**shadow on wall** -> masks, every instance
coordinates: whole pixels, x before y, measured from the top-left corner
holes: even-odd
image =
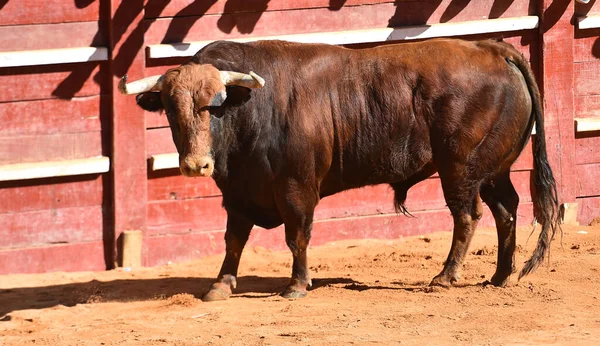
[[[597,58],[600,58],[600,27],[595,29],[589,29],[580,31],[576,31],[576,39],[579,38],[598,37],[593,44],[591,50],[592,55]],[[589,3],[575,3],[575,17],[587,15],[597,1],[595,0],[589,0]],[[575,21],[575,18],[572,20]]]
[[[80,8],[85,8],[92,4],[92,3],[96,1],[97,0],[75,0],[75,4],[77,8],[82,9]]]
[[[228,15],[222,15],[217,23],[218,28],[225,33],[230,33],[236,25],[238,30],[241,33],[248,34],[253,32],[256,25],[262,14],[266,11],[269,0],[253,1],[253,4],[257,7],[251,12],[245,13],[245,15],[239,17]],[[228,0],[225,5],[224,12],[229,13],[234,11],[242,6],[248,0]]]

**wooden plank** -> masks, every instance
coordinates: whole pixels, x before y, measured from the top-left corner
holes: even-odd
[[[102,156],[101,132],[85,132],[83,133],[70,133],[36,136],[26,136],[0,137],[0,164],[24,163],[35,162],[65,160]]]
[[[110,159],[105,156],[99,156],[90,158],[56,161],[50,161],[0,165],[0,181],[11,181],[18,180],[35,179],[53,177],[70,176],[105,173],[109,171],[110,163]]]
[[[588,16],[583,16],[577,17],[577,23],[578,29],[582,30],[587,29],[600,28],[600,15],[590,15]]]
[[[152,172],[149,177],[148,182],[148,201],[169,200],[180,200],[204,197],[211,197],[220,196],[221,192],[216,185],[213,179],[195,178],[191,178],[185,177],[180,174],[179,169],[174,169],[170,170],[165,170],[158,172]]]
[[[579,96],[586,95],[600,95],[600,83],[597,82],[600,80],[600,59],[595,61],[582,62],[574,64],[574,79],[575,95]]]
[[[163,234],[186,233],[192,231],[206,231],[222,229],[225,227],[226,213],[221,205],[222,199],[218,197],[203,198],[184,200],[172,200],[154,201],[148,203],[148,236]]]
[[[101,115],[101,103],[106,104],[108,100],[95,95],[90,97],[74,98],[69,100],[61,99],[52,99],[33,101],[11,102],[0,103],[0,136],[26,135],[37,134],[41,135],[61,133],[86,132],[100,131],[102,126]],[[108,114],[102,114],[103,119]]]
[[[108,85],[108,75],[104,73],[107,63],[90,62],[79,64],[4,68],[0,69],[0,83],[3,87],[0,97],[0,102],[57,98],[69,99],[73,97],[81,97],[99,95]]]
[[[37,0],[21,0],[17,1],[5,1],[0,12],[0,21],[1,25],[17,25],[48,23],[57,23],[76,22],[95,21],[106,18],[101,17],[100,6],[100,1],[87,1],[83,4],[79,6],[78,1],[56,0],[49,0],[41,2]]]
[[[575,31],[571,22],[574,11],[574,3],[565,1],[559,7],[552,0],[543,0],[539,3],[540,13],[544,13],[540,27],[542,33],[541,48],[541,65],[542,77],[541,89],[543,93],[545,112],[545,122],[548,154],[550,163],[556,179],[560,203],[567,203],[575,202],[576,194],[577,175],[575,167],[576,158],[575,141],[573,128],[574,120],[574,95],[574,87],[579,88],[577,78],[574,78],[574,41]]]
[[[147,156],[149,159],[152,155],[176,153],[177,151],[174,143],[172,137],[170,128],[158,128],[154,129],[150,129],[146,131],[146,148]]]
[[[151,169],[154,171],[167,169],[171,169],[180,167],[179,162],[179,153],[167,153],[165,154],[160,154],[152,155],[150,159]]]
[[[104,61],[108,60],[108,51],[106,47],[78,47],[76,48],[46,49],[40,50],[33,50],[6,52],[0,52],[0,67],[34,66],[43,65],[73,63],[96,61]]]
[[[331,0],[299,0],[291,1],[287,0],[255,1],[245,1],[233,2],[226,0],[218,0],[189,2],[189,0],[174,0],[170,1],[156,1],[147,3],[145,7],[145,18],[171,17],[178,16],[197,16],[215,14],[231,13],[254,12],[276,11],[296,9],[321,8],[328,8],[333,11],[343,7],[395,2],[393,0],[345,0],[339,5],[333,4]]]
[[[575,118],[575,123],[576,131],[577,133],[584,132],[589,132],[600,131],[600,117],[596,117],[594,118]]]
[[[312,237],[310,246],[318,246],[333,241],[370,238],[383,239],[396,239],[400,237],[419,235],[439,231],[450,231],[452,227],[452,219],[448,210],[436,210],[414,213],[415,218],[410,218],[393,214],[364,217],[355,217],[317,221],[313,225]],[[219,231],[164,235],[151,237],[147,240],[146,247],[151,255],[148,260],[149,266],[162,265],[172,262],[184,261],[224,252],[224,230]],[[287,250],[283,228],[282,226],[271,230],[267,230],[257,227],[253,229],[246,247],[247,249],[258,246],[273,250]],[[530,225],[533,218],[532,203],[524,203],[519,206],[517,222],[519,226]],[[480,223],[481,226],[493,226],[494,222],[490,212],[485,207],[484,216]],[[410,253],[410,248],[405,250]]]
[[[480,0],[472,4],[458,3],[448,0],[439,1],[405,0],[346,0],[342,1],[320,0],[297,0],[245,1],[233,2],[225,0],[216,0],[191,3],[187,0],[173,0],[168,2],[151,2],[146,5],[146,18],[185,16],[196,16],[229,13],[241,13],[245,12],[258,13],[276,11],[318,8],[325,8],[333,12],[349,7],[387,3],[395,3],[399,8],[398,12],[411,11],[416,16],[424,18],[429,15],[436,15],[446,20],[463,11],[480,11],[482,15],[496,18],[502,15],[507,11],[514,11],[518,13],[527,13],[527,1],[519,0],[504,4],[496,4],[489,0]]]
[[[510,169],[513,171],[533,170],[533,158],[532,145],[534,138],[530,138],[528,143],[522,152],[517,160]]]
[[[3,226],[0,230],[0,249],[39,246],[62,243],[75,243],[102,240],[103,222],[102,205],[55,209],[32,211],[28,212],[0,214],[0,222]]]
[[[446,23],[392,28],[369,29],[301,34],[282,35],[259,37],[247,37],[231,39],[231,41],[242,42],[250,42],[260,40],[283,40],[304,43],[318,43],[338,45],[392,41],[401,41],[422,39],[438,37],[445,37],[469,35],[523,30],[536,28],[538,24],[538,16],[524,16],[526,17],[492,19],[475,21]],[[148,58],[161,58],[191,56],[214,40],[205,41],[150,45],[148,47]]]
[[[172,19],[157,19],[151,23],[146,36],[146,42],[150,44],[188,42],[210,40],[239,38],[251,35],[255,37],[307,33],[408,26],[450,22],[458,22],[484,19],[494,10],[494,17],[515,17],[531,15],[527,1],[518,1],[500,14],[494,7],[492,0],[469,2],[465,8],[458,12],[447,11],[437,3],[427,3],[429,10],[423,10],[424,4],[417,2],[384,3],[367,6],[342,7],[339,11],[332,11],[326,8],[297,10],[278,12],[265,12],[258,16],[254,13],[245,13],[227,14],[220,16],[212,15],[183,17]]]
[[[137,106],[134,97],[120,94],[117,87],[121,77],[127,73],[132,80],[144,77],[144,71],[145,63],[143,53],[144,39],[143,14],[144,0],[132,0],[126,1],[110,0],[110,35],[109,39],[113,58],[111,71],[112,101],[112,145],[111,162],[114,171],[112,185],[112,233],[106,238],[111,238],[113,246],[110,254],[106,257],[112,257],[112,263],[116,263],[116,240],[125,230],[140,230],[145,237],[147,225],[147,166],[145,150],[146,141],[145,136],[144,111]],[[142,265],[146,260],[142,258]]]
[[[163,112],[151,112],[145,111],[144,114],[146,126],[147,129],[151,129],[165,127],[169,127],[168,119]],[[158,68],[156,68],[156,74],[162,74],[166,72],[168,68],[161,66]],[[152,75],[154,72],[147,68],[146,73],[148,75]]]
[[[105,34],[105,28],[101,27],[102,22],[83,22],[79,23],[64,23],[32,25],[0,26],[0,46],[3,52],[46,49],[67,48],[85,47],[90,46],[99,47],[103,47],[107,46],[107,38]]]
[[[221,198],[211,197],[185,200],[165,199],[149,203],[148,210],[149,235],[183,233],[223,229],[226,222],[226,214],[221,205]],[[373,187],[368,187],[346,191],[336,195],[325,198],[320,202],[315,211],[315,220],[324,220],[338,218],[368,216],[394,213],[393,198],[394,193],[388,185],[380,185]],[[438,178],[431,178],[415,186],[408,192],[407,207],[411,213],[421,211],[439,209],[447,209],[440,183]],[[530,171],[512,172],[512,180],[520,196],[522,202],[531,202],[530,185]]]
[[[597,149],[600,148],[600,136],[588,136],[575,139],[576,147],[576,165],[600,163],[600,150]]]
[[[52,246],[20,249],[8,250],[0,250],[0,274],[27,273],[39,273],[55,271],[94,271],[106,269],[103,252],[104,254],[103,243],[100,241],[86,243],[57,245]]]
[[[591,221],[600,217],[600,197],[587,197],[583,198],[577,198],[578,208],[578,213],[577,220],[583,225],[588,225]]]
[[[579,31],[576,32],[576,38],[574,42],[574,63],[587,62],[594,61],[598,61],[599,57],[599,53],[598,51],[600,48],[598,45],[597,40],[600,35],[600,29],[589,29],[591,30]]]
[[[218,231],[214,232],[208,232],[181,234],[173,234],[157,236],[152,236],[145,240],[145,246],[148,256],[146,266],[155,266],[164,265],[170,262],[176,263],[215,254],[224,252],[225,248],[224,237],[224,231]],[[216,273],[218,272],[218,268],[216,268]]]
[[[577,165],[578,183],[578,193],[577,197],[581,197],[600,196],[600,184],[598,184],[598,177],[600,177],[600,164],[588,164],[584,165]]]
[[[54,210],[64,208],[92,206],[102,205],[103,201],[103,176],[97,176],[91,177],[89,176],[83,177],[78,177],[44,179],[33,181],[22,181],[0,182],[0,213],[13,213],[40,210]]]
[[[583,118],[600,117],[600,95],[587,95],[583,96],[577,96],[575,99],[575,117],[579,118]]]

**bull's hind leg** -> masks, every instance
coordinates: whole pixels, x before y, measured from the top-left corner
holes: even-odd
[[[236,280],[239,263],[243,249],[249,237],[250,232],[253,226],[252,222],[248,221],[243,217],[233,212],[228,212],[227,224],[225,233],[226,253],[217,281],[212,285],[210,290],[201,298],[205,301],[225,300],[232,294],[232,290],[236,288]]]
[[[517,210],[519,202],[519,197],[511,181],[509,171],[500,175],[491,181],[483,184],[481,188],[481,196],[492,212],[496,223],[498,239],[498,248],[497,269],[490,281],[494,286],[506,286],[509,277],[514,271],[514,255],[516,243],[516,232]]]
[[[307,261],[307,249],[311,236],[314,211],[319,199],[317,192],[293,180],[285,182],[285,185],[276,197],[276,202],[285,222],[285,232],[286,242],[293,255],[292,275],[290,283],[281,295],[286,298],[301,298],[307,296],[307,288],[311,283]]]
[[[468,182],[464,179],[455,180],[447,179],[441,175],[443,189],[445,198],[453,217],[454,223],[453,236],[451,248],[443,269],[431,282],[431,286],[438,286],[449,287],[455,282],[459,280],[462,265],[467,253],[469,245],[476,229],[478,222],[482,215],[482,205],[478,195],[479,183]]]

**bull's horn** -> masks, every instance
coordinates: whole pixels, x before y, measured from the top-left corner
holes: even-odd
[[[118,85],[118,89],[121,94],[131,95],[134,94],[138,94],[150,91],[158,91],[162,90],[163,75],[158,75],[147,77],[127,84],[128,75],[124,75]]]
[[[233,85],[240,86],[248,88],[262,88],[265,83],[264,79],[253,72],[252,71],[248,74],[241,73],[237,72],[227,71],[220,71],[221,79],[224,85],[228,86]]]

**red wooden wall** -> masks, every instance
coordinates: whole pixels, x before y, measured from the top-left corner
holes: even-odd
[[[133,79],[160,73],[186,59],[181,57],[152,59],[148,54],[154,45],[213,40],[373,29],[443,23],[462,23],[488,19],[539,16],[539,28],[464,36],[468,38],[503,37],[530,58],[544,92],[550,159],[560,183],[561,202],[579,203],[579,221],[585,223],[600,214],[600,189],[595,182],[600,169],[600,132],[575,132],[574,118],[600,118],[600,29],[577,29],[577,16],[600,14],[600,4],[581,5],[565,0],[464,0],[298,0],[202,0],[126,0],[53,0],[49,1],[11,0],[0,3],[0,58],[3,52],[76,47],[107,47],[107,61],[0,68],[0,165],[103,156],[111,158],[111,172],[51,178],[0,182],[0,273],[112,269],[118,262],[118,239],[125,230],[143,231],[143,264],[151,266],[222,252],[225,221],[220,194],[212,180],[182,178],[177,169],[151,171],[149,160],[152,155],[175,152],[165,117],[140,111],[133,98],[117,94],[115,86],[125,72]],[[407,207],[417,218],[408,218],[394,214],[391,190],[384,186],[355,190],[324,199],[317,209],[312,245],[338,239],[371,237],[388,238],[451,229],[451,217],[445,206],[438,178],[433,177],[410,190]],[[530,182],[532,162],[530,145],[514,167],[513,178],[522,201],[518,212],[521,225],[532,222]],[[255,229],[249,243],[284,250],[283,231]],[[486,213],[483,224],[494,225],[490,213]]]

